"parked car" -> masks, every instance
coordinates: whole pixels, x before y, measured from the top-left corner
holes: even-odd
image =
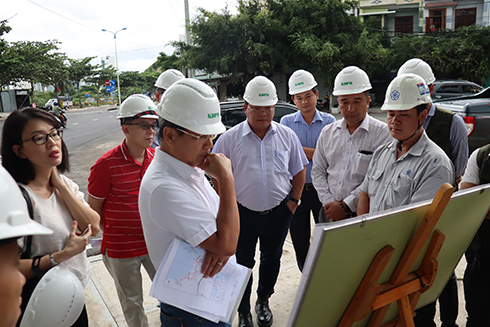
[[[483,87],[475,83],[463,80],[437,80],[433,83],[434,89],[432,96],[433,100],[443,99],[448,98],[452,98],[477,94],[483,90]]]
[[[470,153],[477,148],[490,143],[490,87],[475,95],[451,99],[447,99],[438,101],[434,101],[437,106],[451,111],[462,116],[466,126]]]
[[[243,107],[244,101],[240,100],[241,101],[230,101],[220,102],[222,121],[225,126],[228,129],[238,124],[246,119],[246,115]],[[285,115],[296,112],[298,110],[297,107],[288,103],[279,101],[276,105],[273,120],[279,122],[281,118]]]

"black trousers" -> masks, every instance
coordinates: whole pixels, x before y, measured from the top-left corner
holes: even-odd
[[[468,249],[465,254],[468,263],[463,280],[467,315],[467,320],[466,327],[486,327],[490,326],[490,257],[480,257],[475,255],[475,253]]]
[[[440,306],[440,318],[442,323],[441,327],[451,327],[458,326],[456,323],[459,307],[457,285],[457,279],[455,273],[453,272],[449,280],[438,299]],[[415,311],[416,313],[414,320],[416,327],[436,327],[434,320],[436,312],[436,301],[435,301]]]
[[[301,197],[301,204],[297,209],[294,214],[291,221],[290,232],[295,251],[297,264],[300,271],[302,271],[305,263],[310,244],[311,232],[311,213],[313,213],[315,223],[318,223],[319,212],[322,207],[322,205],[318,198],[318,195],[312,184],[306,184]]]

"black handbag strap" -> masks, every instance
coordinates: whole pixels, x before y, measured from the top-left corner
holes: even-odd
[[[34,216],[32,202],[30,197],[26,189],[20,185],[19,186],[19,187],[25,199],[27,205],[30,218],[34,220]],[[21,257],[22,259],[26,259],[30,258],[31,253],[32,239],[32,235],[30,235],[26,237],[26,243],[25,250],[22,254]]]

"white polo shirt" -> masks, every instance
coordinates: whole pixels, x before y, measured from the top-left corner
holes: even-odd
[[[296,176],[308,163],[299,139],[292,129],[272,121],[267,133],[262,140],[252,131],[248,122],[244,121],[221,135],[213,149],[213,153],[222,153],[231,160],[235,182],[237,200],[240,204],[253,211],[264,211],[274,208],[282,202],[291,190],[290,176]]]
[[[155,152],[155,156],[142,180],[139,195],[139,209],[146,243],[150,257],[154,266],[158,268],[172,240],[176,238],[186,241],[193,246],[197,246],[217,231],[216,218],[219,206],[219,197],[215,191],[210,185],[201,169],[192,167],[157,148]]]

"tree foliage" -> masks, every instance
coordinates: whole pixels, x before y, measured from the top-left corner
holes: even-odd
[[[78,97],[79,102],[79,106],[82,107],[80,95],[80,83],[85,80],[89,81],[90,79],[99,74],[99,70],[100,66],[98,65],[91,65],[90,62],[94,57],[86,57],[82,59],[73,59],[69,58],[68,60],[69,64],[68,69],[68,73],[70,80],[74,82],[76,86]]]

